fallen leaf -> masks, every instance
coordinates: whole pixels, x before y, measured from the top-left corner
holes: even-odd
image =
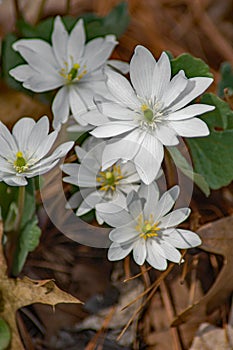
[[[41,303],[54,306],[60,303],[82,303],[79,300],[67,293],[59,289],[52,280],[32,280],[26,277],[22,279],[16,278],[8,278],[7,273],[7,267],[4,255],[2,244],[0,244],[0,306],[1,304],[0,312],[0,316],[10,327],[12,336],[11,343],[11,350],[23,350],[24,348],[20,339],[16,322],[16,311],[22,307],[36,303]],[[3,229],[1,221],[0,226],[0,242],[2,242]]]
[[[223,266],[217,278],[212,286],[206,294],[198,301],[189,307],[175,318],[172,323],[172,326],[177,326],[188,321],[196,322],[204,321],[207,315],[211,313],[224,302],[231,294],[233,290],[233,268],[232,270],[233,262],[233,241],[232,237],[233,215],[202,226],[197,232],[202,240],[202,244],[201,248],[205,251],[216,254],[221,254],[224,258]]]
[[[204,349],[219,350],[219,349],[223,350],[227,350],[232,349],[233,333],[233,329],[230,325],[225,328],[216,327],[208,323],[204,323],[202,324],[201,324],[191,346],[190,350],[197,350]]]

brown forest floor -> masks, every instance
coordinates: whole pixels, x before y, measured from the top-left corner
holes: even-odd
[[[208,316],[202,309],[197,309],[195,317],[191,317],[181,327],[171,328],[170,324],[176,314],[180,312],[207,293],[218,276],[225,260],[218,255],[197,249],[186,255],[186,263],[173,269],[166,279],[162,281],[159,288],[126,335],[132,338],[132,344],[119,346],[115,341],[114,328],[111,324],[113,319],[119,317],[119,311],[113,303],[118,300],[118,290],[125,295],[127,302],[135,298],[142,288],[162,275],[158,272],[146,272],[141,278],[121,284],[125,277],[141,272],[138,268],[127,260],[123,263],[113,264],[106,260],[106,250],[87,247],[72,241],[57,231],[49,221],[42,208],[39,215],[43,233],[39,247],[30,255],[22,274],[38,279],[53,278],[60,287],[83,301],[88,301],[88,308],[93,311],[99,304],[112,305],[99,319],[99,332],[94,332],[93,326],[87,327],[79,325],[91,314],[81,305],[58,305],[54,311],[51,307],[39,304],[20,310],[18,317],[18,325],[27,350],[55,349],[100,350],[122,349],[175,350],[190,349],[196,331],[203,321],[222,328],[224,335],[230,345],[230,339],[227,324],[232,322],[230,292],[218,306],[219,291],[214,298],[215,306]],[[214,93],[218,82],[220,64],[225,61],[233,62],[233,0],[128,0],[131,21],[128,29],[120,40],[114,56],[129,62],[135,46],[141,44],[149,48],[157,58],[163,50],[170,50],[174,56],[187,52],[203,59],[210,66],[217,82],[210,87]],[[188,225],[194,230],[206,223],[211,223],[218,219],[233,214],[233,205],[232,186],[213,192],[207,200],[198,190],[194,191],[191,207],[193,212]],[[119,0],[72,0],[70,6],[70,14],[76,16],[88,11],[94,12],[102,16],[106,15]],[[5,0],[0,13],[0,33],[2,37],[14,28],[14,20],[13,1]],[[30,103],[21,101],[13,107],[4,106],[0,114],[0,119],[6,121],[6,113],[11,119],[7,121],[12,124],[22,113],[26,113],[24,106]],[[60,0],[47,0],[43,16],[63,14],[66,1]],[[25,7],[25,14],[30,21],[34,21],[39,1],[21,1]],[[130,308],[119,324],[118,333],[131,316],[134,310]],[[34,104],[30,109],[32,115],[36,117],[42,114],[41,108]],[[217,348],[206,341],[198,349],[226,349],[222,347]],[[231,290],[232,280],[226,280],[225,283]],[[136,295],[130,295],[133,289]]]

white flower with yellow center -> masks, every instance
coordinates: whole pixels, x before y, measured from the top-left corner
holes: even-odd
[[[167,54],[163,52],[157,63],[149,51],[141,46],[137,46],[134,54],[130,63],[130,74],[132,85],[121,75],[113,71],[106,71],[107,79],[107,86],[113,98],[107,102],[97,105],[105,117],[102,125],[96,124],[97,128],[90,133],[96,137],[105,138],[114,137],[104,150],[102,164],[104,170],[118,159],[131,160],[133,161],[141,178],[146,184],[151,184],[160,168],[164,154],[163,145],[168,146],[176,145],[179,141],[177,136],[190,137],[207,136],[209,132],[207,125],[196,116],[215,109],[214,107],[206,104],[194,104],[186,106],[207,89],[214,79],[203,77],[187,78],[182,70],[171,79],[171,66]],[[110,119],[107,123],[106,118]]]
[[[0,180],[11,186],[22,186],[27,185],[27,178],[31,178],[46,173],[58,163],[61,158],[65,156],[72,147],[74,143],[72,142],[67,142],[62,144],[53,151],[51,155],[47,156],[57,137],[57,130],[49,134],[49,122],[48,117],[44,116],[37,123],[31,118],[21,118],[14,126],[11,134],[7,127],[0,121]]]
[[[153,183],[148,186],[142,185],[137,193],[133,191],[127,196],[127,205],[126,209],[122,209],[115,204],[99,204],[98,207],[99,212],[104,221],[115,228],[110,232],[110,238],[113,242],[110,247],[108,253],[108,257],[110,261],[120,260],[126,257],[132,250],[134,259],[137,264],[142,265],[146,261],[153,267],[159,270],[165,270],[167,267],[167,260],[177,263],[181,262],[181,255],[177,248],[184,249],[195,247],[202,243],[198,235],[191,231],[177,228],[177,226],[189,216],[190,212],[190,208],[182,208],[169,212],[172,208],[179,194],[179,187],[175,186],[165,193],[159,198],[159,192],[156,183]]]
[[[52,108],[54,116],[53,125],[55,129],[60,127],[62,123],[67,121],[70,111],[76,117],[83,113],[93,106],[93,98],[94,92],[106,96],[108,93],[104,82],[106,78],[103,72],[103,68],[117,43],[115,36],[109,34],[104,38],[97,38],[92,40],[85,44],[86,38],[83,21],[84,20],[80,19],[69,35],[60,17],[56,16],[54,23],[54,27],[51,39],[52,45],[40,39],[23,39],[16,42],[13,45],[14,50],[19,52],[24,59],[26,60],[27,64],[21,65],[11,70],[10,73],[15,79],[23,83],[24,87],[35,92],[42,92],[60,88],[53,101]],[[109,61],[112,66],[125,70],[128,68],[125,63],[115,60]]]
[[[90,138],[84,144],[82,148],[78,146],[74,148],[81,164],[64,164],[61,169],[70,176],[63,177],[63,181],[79,186],[80,190],[71,197],[68,203],[68,208],[78,208],[76,213],[79,217],[96,208],[96,218],[101,225],[103,221],[97,210],[97,204],[105,202],[112,202],[122,207],[126,207],[126,196],[130,191],[138,189],[140,179],[132,162],[124,163],[118,162],[104,171],[101,171],[101,163],[102,153],[105,146],[105,142]]]

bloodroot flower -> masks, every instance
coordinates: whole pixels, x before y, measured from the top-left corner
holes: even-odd
[[[159,198],[159,192],[156,183],[153,182],[150,186],[142,185],[137,193],[133,191],[127,196],[127,209],[121,209],[112,203],[104,204],[99,204],[98,209],[105,222],[115,228],[110,233],[110,238],[113,242],[110,247],[108,253],[108,258],[112,261],[124,259],[132,250],[134,260],[138,265],[142,265],[146,261],[153,267],[159,270],[165,270],[167,267],[167,260],[178,263],[182,260],[181,255],[177,248],[184,249],[195,247],[202,243],[198,235],[191,231],[177,228],[177,226],[189,216],[190,212],[190,208],[182,208],[169,212],[173,206],[179,194],[179,187],[175,186],[165,193]]]
[[[76,146],[75,149],[77,155],[80,161],[80,164],[71,164],[67,163],[62,166],[62,170],[70,176],[63,177],[63,181],[79,186],[80,190],[73,195],[70,199],[67,208],[78,208],[76,212],[77,216],[81,216],[93,209],[96,209],[96,215],[97,221],[101,224],[104,222],[99,214],[97,207],[99,203],[108,202],[112,202],[120,206],[125,207],[126,205],[126,196],[130,191],[138,189],[140,179],[133,163],[131,162],[123,163],[119,161],[104,171],[101,171],[101,163],[102,153],[106,142],[90,138],[82,147]]]
[[[116,39],[114,35],[108,35],[104,38],[97,38],[90,41],[86,44],[86,38],[83,21],[81,18],[74,27],[69,35],[60,17],[56,16],[54,23],[54,28],[52,34],[52,46],[45,41],[38,39],[22,39],[13,44],[14,50],[19,52],[23,58],[27,61],[27,64],[21,65],[11,70],[10,73],[15,79],[23,83],[24,87],[35,92],[42,92],[60,88],[54,99],[52,106],[54,117],[53,125],[55,129],[60,128],[61,124],[66,122],[70,113],[76,116],[88,110],[89,107],[93,106],[93,95],[97,92],[106,96],[107,90],[104,82],[106,78],[103,73],[102,70],[117,43]],[[112,66],[125,70],[127,65],[116,60],[110,61]]]
[[[67,142],[62,144],[53,151],[51,155],[47,156],[58,135],[57,130],[49,134],[49,122],[48,117],[44,116],[37,123],[31,118],[21,118],[14,126],[11,134],[5,125],[0,121],[0,180],[11,186],[22,186],[27,185],[27,178],[31,178],[46,173],[58,163],[61,158],[65,156],[72,147],[74,143],[72,142]]]
[[[196,116],[215,109],[214,107],[206,104],[194,104],[186,106],[209,87],[214,79],[203,77],[187,78],[182,70],[171,79],[171,67],[169,59],[165,51],[157,62],[149,51],[141,46],[137,46],[134,54],[130,63],[130,74],[132,86],[125,77],[115,71],[106,71],[108,88],[113,97],[110,101],[101,103],[99,109],[110,121],[98,126],[91,134],[101,138],[112,138],[104,150],[102,164],[104,170],[118,159],[131,160],[133,161],[141,178],[146,184],[150,184],[155,178],[160,168],[164,155],[163,145],[168,146],[176,145],[179,141],[177,136],[190,137],[207,136],[209,132],[207,125]]]

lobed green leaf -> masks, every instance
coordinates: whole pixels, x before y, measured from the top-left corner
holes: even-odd
[[[204,114],[201,118],[208,124],[210,131],[210,135],[203,138],[197,138],[187,139],[186,141],[190,149],[193,161],[195,171],[202,175],[204,177],[211,189],[218,189],[229,184],[233,179],[233,160],[232,156],[233,152],[233,113],[228,104],[213,94],[206,94],[201,98],[201,103],[211,104],[215,106],[216,110]]]

